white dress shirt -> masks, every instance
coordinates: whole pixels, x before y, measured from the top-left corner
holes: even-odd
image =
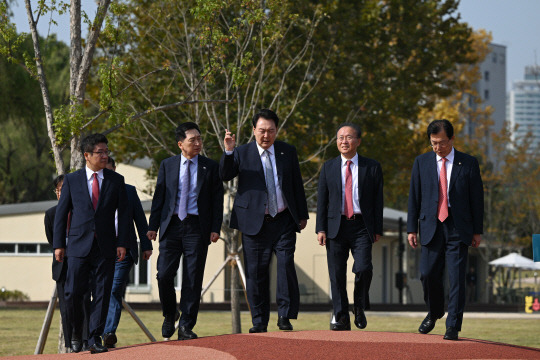
[[[448,203],[448,207],[451,207],[449,195],[449,190],[451,174],[453,166],[455,152],[453,146],[452,149],[450,153],[445,157],[447,159],[446,163],[447,187]],[[442,165],[442,159],[443,158],[438,155],[436,155],[437,165],[437,174],[438,180],[440,177],[440,173]]]
[[[92,201],[92,191],[93,179],[93,175],[95,172],[87,167],[86,166],[86,170],[87,184],[90,198]],[[104,176],[103,175],[103,169],[97,171],[97,176],[99,185],[100,193]]]
[[[354,154],[356,155],[351,159],[352,162],[350,166],[351,171],[352,175],[352,190],[353,210],[354,214],[362,214],[359,203],[358,172],[358,154]],[[341,155],[341,171],[342,193],[342,204],[341,208],[342,214],[345,214],[345,198],[346,184],[345,186],[346,179],[347,163],[348,159]]]
[[[267,150],[270,154],[270,158],[272,165],[275,186],[277,199],[278,213],[279,213],[286,209],[287,205],[286,201],[283,196],[278,177],[278,172],[277,172],[275,152],[274,145],[271,145]],[[261,157],[262,166],[265,174],[265,180],[266,178],[266,168],[267,154],[264,149],[257,144],[257,148]],[[265,212],[268,213],[268,209],[266,209]]]
[[[187,205],[187,214],[198,215],[197,198],[196,194],[198,165],[198,155],[191,159],[190,172],[189,195]],[[174,214],[179,214],[180,201],[182,189],[182,179],[184,175],[187,170],[187,159],[182,153],[181,158],[177,195]]]

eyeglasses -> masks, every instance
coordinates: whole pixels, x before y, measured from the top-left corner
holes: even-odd
[[[430,145],[433,148],[438,147],[442,147],[442,148],[446,147],[450,144],[450,140],[443,140],[445,141],[435,142],[437,143],[431,142]]]
[[[354,139],[355,139],[357,138],[349,135],[345,136],[340,136],[336,139],[340,142],[343,142],[345,140],[349,141],[349,142],[353,140]]]
[[[107,151],[98,151],[96,152],[90,151],[87,153],[95,154],[99,154],[97,155],[101,157],[108,156],[109,156],[111,152],[110,150],[105,150]]]

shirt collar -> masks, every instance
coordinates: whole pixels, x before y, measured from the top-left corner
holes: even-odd
[[[355,155],[351,160],[354,165],[358,166],[358,154],[355,154]],[[341,156],[341,163],[344,167],[349,159],[346,159],[342,154]]]
[[[454,148],[452,146],[452,149],[450,153],[445,157],[449,163],[453,163],[455,154]],[[441,157],[438,155],[436,155],[437,162],[441,161],[442,157]]]
[[[274,144],[272,144],[267,150],[271,155],[275,154],[274,151]],[[261,157],[265,150],[261,147],[260,147],[258,143],[256,143],[259,153],[259,154]]]
[[[198,165],[198,155],[196,155],[196,156],[191,159],[190,159],[193,164]],[[181,155],[181,164],[184,165],[188,159],[182,154]]]
[[[88,182],[93,177],[94,171],[88,168],[88,166],[86,166],[86,175]],[[102,169],[98,171],[97,170],[98,177],[103,180],[104,176],[103,173],[103,169]]]

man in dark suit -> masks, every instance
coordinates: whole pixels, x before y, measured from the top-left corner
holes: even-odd
[[[331,330],[350,330],[349,305],[346,287],[347,283],[346,273],[348,256],[350,250],[354,259],[353,272],[355,273],[354,304],[355,325],[362,330],[368,325],[364,310],[370,309],[369,290],[372,277],[372,244],[382,236],[383,224],[383,176],[379,162],[357,155],[357,149],[361,142],[361,129],[358,124],[344,123],[337,128],[337,146],[341,155],[328,161],[323,165],[319,179],[316,230],[319,244],[326,247],[334,316],[330,326]]]
[[[52,272],[52,277],[56,284],[57,292],[64,336],[65,344],[65,348],[71,348],[71,326],[69,322],[65,301],[64,290],[65,281],[67,266],[65,266],[65,262],[57,262],[53,253]],[[53,245],[54,221],[57,206],[56,205],[46,210],[44,221],[45,229],[47,240],[51,246]],[[64,175],[60,175],[54,179],[53,184],[55,188],[55,192],[58,199],[60,198],[62,184],[63,184]]]
[[[235,148],[235,137],[227,129],[224,141],[225,150],[220,163],[220,175],[225,182],[238,176],[238,186],[230,221],[230,228],[239,229],[242,233],[244,259],[246,270],[247,292],[253,323],[250,333],[266,332],[269,319],[270,306],[269,277],[269,269],[272,252],[276,253],[277,263],[277,284],[278,326],[280,330],[293,330],[289,319],[296,319],[299,311],[299,291],[294,259],[296,233],[305,228],[308,217],[307,205],[296,150],[293,146],[276,140],[279,118],[272,110],[263,109],[253,117],[253,130],[256,141]]]
[[[164,319],[162,333],[163,338],[170,338],[174,333],[175,328],[174,323],[179,317],[177,306],[174,279],[177,273],[181,256],[184,255],[180,308],[182,315],[179,322],[178,340],[196,339],[197,335],[192,330],[197,320],[205,265],[209,243],[219,239],[223,213],[223,185],[220,180],[217,162],[200,155],[203,145],[199,127],[194,122],[187,122],[179,125],[176,130],[176,140],[182,154],[165,159],[161,162],[152,203],[149,225],[148,238],[155,241],[157,230],[160,229],[159,254],[157,265],[159,293]]]
[[[81,146],[86,162],[86,167],[65,176],[61,194],[56,212],[53,242],[56,260],[62,262],[66,255],[68,268],[66,277],[65,294],[73,329],[72,348],[74,352],[80,352],[83,321],[82,303],[90,282],[92,295],[88,345],[92,353],[100,353],[108,350],[102,345],[101,340],[107,314],[116,258],[122,261],[126,255],[128,222],[127,200],[124,180],[122,176],[106,168],[109,151],[107,145],[108,141],[103,134],[92,134],[82,140]],[[118,238],[115,229],[115,213],[118,208]],[[71,213],[69,230],[66,243],[66,233],[69,213]]]
[[[448,315],[446,321],[446,332],[443,339],[458,340],[458,332],[461,331],[466,292],[465,286],[468,246],[478,247],[481,241],[484,208],[483,187],[478,161],[471,156],[453,149],[454,131],[452,124],[447,120],[436,120],[428,125],[427,136],[434,151],[418,156],[415,160],[412,171],[409,196],[407,230],[409,244],[416,249],[419,239],[422,246],[421,250],[420,269],[425,301],[429,311],[419,328],[419,332],[427,334],[434,328],[436,321],[444,316],[444,270],[446,265],[449,281]]]
[[[122,305],[122,300],[125,295],[126,289],[129,279],[129,275],[133,265],[138,263],[139,256],[138,251],[137,237],[134,224],[137,226],[141,247],[142,257],[144,261],[148,260],[152,253],[152,244],[146,235],[148,230],[147,220],[135,187],[131,185],[126,184],[126,190],[128,202],[128,250],[124,259],[116,262],[110,300],[108,313],[104,330],[103,341],[107,348],[114,348],[117,341],[116,330],[118,326],[121,315]],[[109,156],[106,168],[110,170],[116,171],[115,160]]]
[[[72,329],[65,298],[65,286],[67,267],[66,261],[58,262],[53,253],[52,272],[52,278],[56,281],[57,293],[60,311],[65,344],[65,348],[71,348]],[[84,320],[82,335],[82,341],[83,343],[82,350],[88,350],[88,330],[91,296],[90,291],[86,291],[83,302]],[[54,222],[57,206],[55,205],[46,211],[44,221],[45,229],[47,240],[52,247],[53,245]],[[64,179],[64,175],[59,175],[53,182],[57,198],[59,200]],[[69,220],[68,227],[69,229]]]

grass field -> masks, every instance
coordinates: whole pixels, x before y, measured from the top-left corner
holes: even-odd
[[[493,314],[493,318],[468,318],[466,313],[462,330],[459,336],[540,348],[540,322],[536,316],[529,319],[514,319],[498,318],[498,314]],[[27,309],[10,309],[2,308],[0,312],[0,356],[33,354],[35,349],[45,314],[45,310]],[[422,317],[399,316],[390,316],[373,312],[367,312],[368,324],[367,331],[383,331],[416,333]],[[194,330],[199,336],[210,336],[231,333],[231,315],[227,312],[201,312],[198,319],[198,323]],[[141,343],[150,342],[127,312],[123,314],[117,334],[119,341],[117,346],[124,346]],[[292,322],[295,330],[325,330],[329,328],[330,313],[304,313],[300,313],[300,318]],[[157,339],[161,341],[161,326],[163,319],[160,311],[137,311],[138,315]],[[57,353],[59,323],[59,314],[56,310],[44,353]],[[251,326],[249,313],[241,313],[242,332],[246,334]],[[440,319],[432,334],[444,334],[445,328],[444,319]],[[269,331],[278,331],[276,326],[277,314],[272,312],[270,322]],[[358,331],[353,325],[353,331]]]

